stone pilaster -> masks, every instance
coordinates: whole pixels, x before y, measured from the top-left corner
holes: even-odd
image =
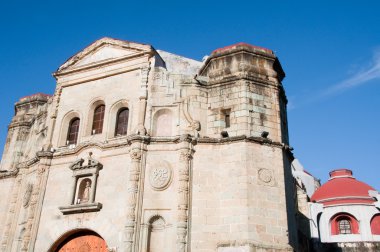
[[[148,64],[148,66],[141,68],[141,84],[139,98],[139,107],[138,124],[137,128],[136,133],[140,135],[146,135],[146,130],[144,125],[145,123],[146,110],[147,106],[148,88],[148,79],[150,67]]]
[[[51,164],[52,154],[51,152],[38,152],[37,154],[40,159],[37,170],[37,177],[36,182],[33,188],[29,205],[27,217],[26,227],[24,235],[22,239],[22,244],[21,251],[33,251],[34,245],[36,238],[39,222],[42,204],[46,187],[48,175],[49,168]]]
[[[177,228],[177,252],[183,252],[187,251],[188,231],[188,226],[189,212],[188,214],[189,206],[189,190],[190,172],[190,168],[192,156],[191,139],[189,135],[182,135],[180,139],[179,157],[178,178],[178,205]]]
[[[135,233],[137,220],[136,207],[137,207],[138,199],[139,186],[141,170],[141,161],[143,152],[141,147],[142,143],[137,141],[132,143],[130,155],[131,159],[131,164],[129,172],[129,180],[128,197],[127,202],[128,200],[127,213],[127,222],[125,228],[126,238],[125,243],[126,241],[126,252],[132,252],[133,250]]]
[[[15,179],[15,181],[12,190],[12,195],[10,201],[9,211],[8,212],[4,231],[2,235],[1,244],[1,251],[7,251],[7,249],[10,249],[12,237],[13,237],[12,232],[14,230],[14,226],[16,223],[16,216],[18,215],[19,209],[18,207],[17,209],[18,196],[20,192],[21,188],[22,180],[21,176],[20,176]]]

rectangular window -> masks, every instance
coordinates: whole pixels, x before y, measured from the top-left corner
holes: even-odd
[[[231,125],[230,115],[231,113],[231,109],[225,109],[227,110],[222,110],[223,117],[225,124],[225,128],[229,128]]]
[[[227,114],[225,116],[225,124],[226,126],[224,127],[229,128],[230,126],[230,116],[231,115]]]

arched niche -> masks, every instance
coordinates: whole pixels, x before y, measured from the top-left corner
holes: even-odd
[[[85,229],[77,230],[70,231],[66,233],[57,240],[51,247],[47,252],[65,252],[69,251],[90,252],[108,252],[107,245],[104,239],[100,235],[95,232],[91,230]]]
[[[172,110],[168,109],[164,108],[166,109],[161,109],[156,112],[153,117],[153,136],[157,136],[161,137],[166,136],[170,136],[174,135],[174,125],[173,114]]]
[[[90,201],[91,192],[92,182],[90,178],[85,178],[80,181],[78,191],[77,200],[77,204],[86,203]]]
[[[164,219],[162,216],[156,215],[151,218],[148,224],[147,246],[147,252],[158,252],[165,251],[166,246],[165,239],[166,234],[165,230],[166,224]]]

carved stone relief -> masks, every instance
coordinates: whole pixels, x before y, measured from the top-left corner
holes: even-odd
[[[156,166],[151,168],[149,174],[149,178],[150,184],[154,190],[163,190],[167,188],[170,184],[172,177],[172,170],[169,164],[170,163],[168,163],[164,161],[160,161]]]
[[[33,185],[29,183],[27,186],[26,190],[24,194],[23,201],[23,207],[26,208],[29,206],[30,199],[32,194],[33,189]]]
[[[259,184],[264,185],[271,186],[275,186],[276,184],[274,177],[273,170],[268,169],[264,168],[262,168],[258,170],[258,180]]]

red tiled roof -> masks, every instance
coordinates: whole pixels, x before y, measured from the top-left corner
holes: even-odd
[[[311,197],[311,201],[323,203],[325,205],[347,204],[358,203],[366,203],[372,204],[375,200],[369,196],[368,190],[376,190],[364,182],[356,180],[352,175],[352,171],[347,169],[340,169],[330,172],[330,180],[321,186]]]

